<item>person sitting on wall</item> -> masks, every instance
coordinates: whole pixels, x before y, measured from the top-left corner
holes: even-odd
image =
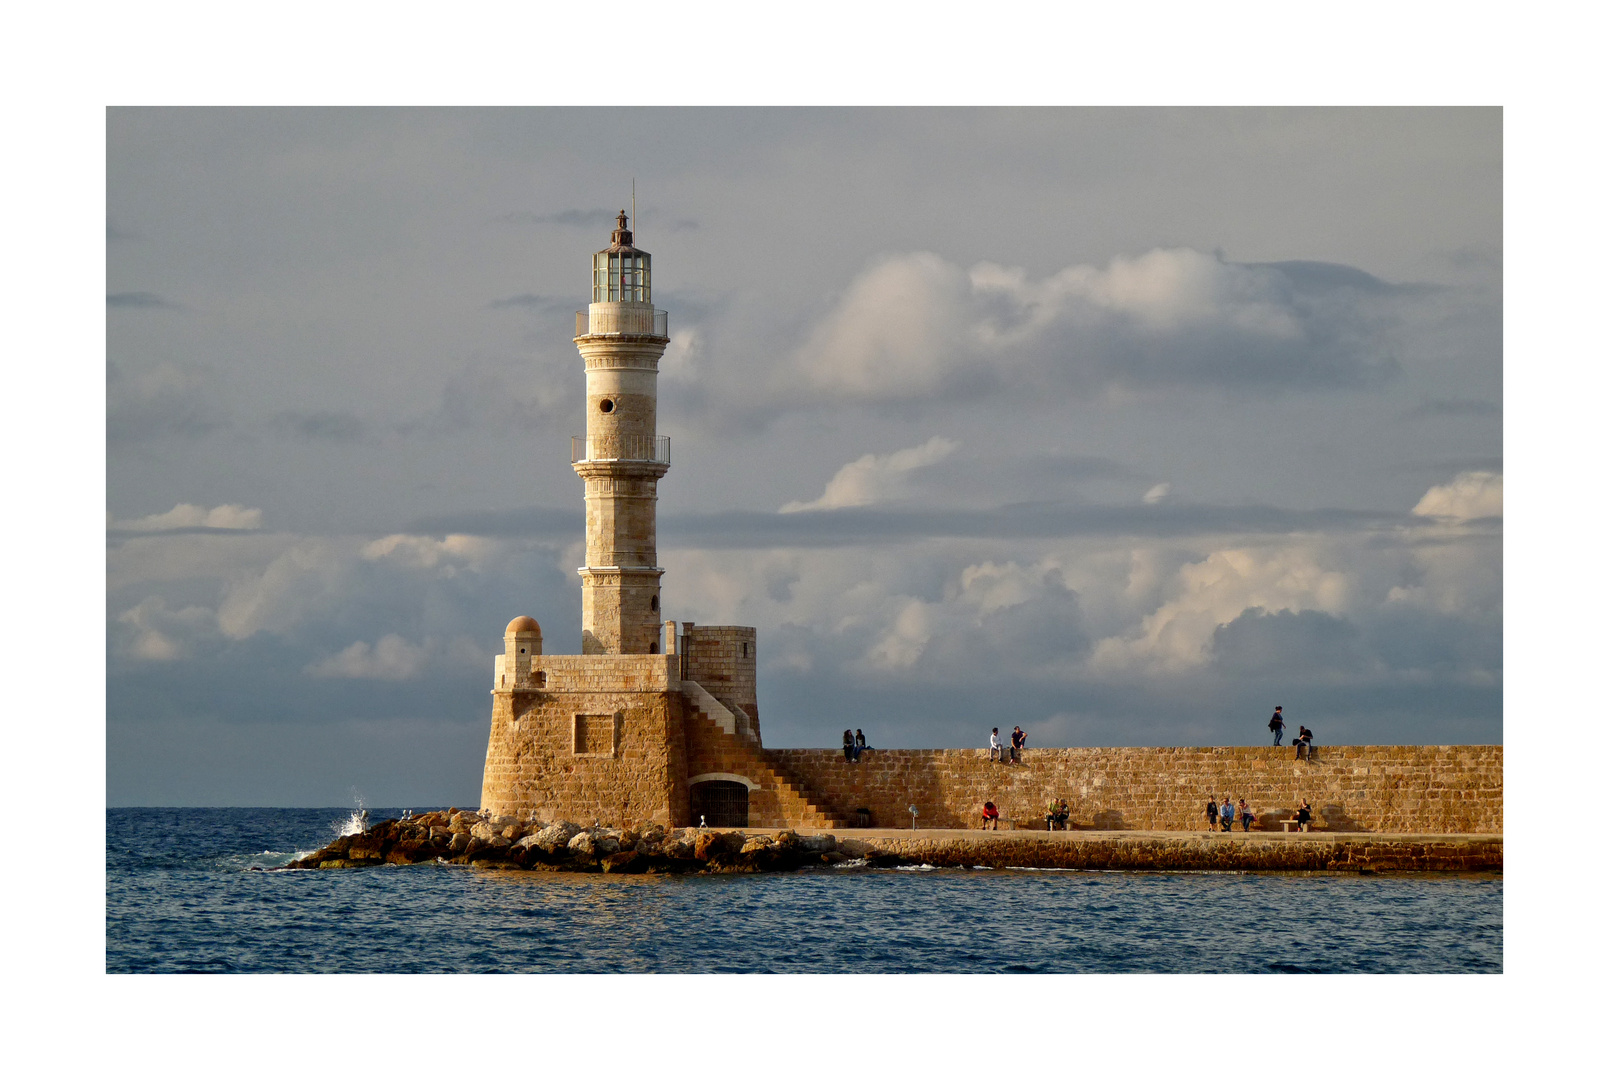
[[[1312,819],[1312,815],[1310,803],[1304,799],[1296,815],[1296,819],[1299,831],[1304,832],[1309,831],[1309,824]]]
[[[982,816],[982,827],[985,829],[993,829],[998,830],[999,812],[993,803],[986,801],[983,807]]]
[[[1222,831],[1231,833],[1235,818],[1235,806],[1230,797],[1226,796],[1219,810],[1219,815]]]
[[[1014,726],[1011,738],[1011,762],[1016,765],[1021,763],[1021,752],[1025,745],[1026,735],[1019,726]]]
[[[1053,798],[1049,802],[1045,818],[1047,825],[1047,831],[1054,831],[1057,820],[1058,810],[1059,810],[1057,800]]]
[[[1065,832],[1068,828],[1068,823],[1070,819],[1070,807],[1066,800],[1061,799],[1057,810],[1056,819]]]
[[[1249,805],[1243,797],[1238,804],[1243,832],[1249,832],[1253,818],[1253,814]]]
[[[1219,807],[1215,797],[1210,798],[1206,806],[1206,813],[1209,832],[1216,832],[1218,828]]]
[[[854,760],[858,761],[863,752],[868,749],[867,743],[863,732],[859,728],[855,729],[854,744]]]
[[[1310,759],[1313,734],[1306,726],[1299,726],[1299,733],[1295,743],[1295,758],[1300,759]]]
[[[846,762],[854,762],[854,742],[852,732],[847,728],[843,734],[843,748],[844,758]]]
[[[1004,751],[1000,740],[998,727],[993,727],[990,738],[990,761],[1004,761]]]

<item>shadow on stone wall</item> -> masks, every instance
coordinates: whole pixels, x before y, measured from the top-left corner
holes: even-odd
[[[1126,823],[1121,811],[1109,809],[1097,812],[1092,818],[1090,828],[1097,830],[1108,831],[1125,830],[1131,827]]]
[[[1365,832],[1370,831],[1349,816],[1342,806],[1335,804],[1326,804],[1317,810],[1316,815],[1322,822],[1322,828],[1327,831],[1348,832]]]

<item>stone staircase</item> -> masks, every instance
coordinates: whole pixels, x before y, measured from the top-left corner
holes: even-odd
[[[688,681],[683,680],[684,698],[688,707],[686,722],[691,744],[699,747],[702,753],[692,754],[706,766],[695,771],[727,772],[745,776],[775,795],[780,812],[790,827],[845,829],[848,825],[806,787],[791,778],[776,767],[755,739],[728,730],[734,719],[729,709],[714,702],[724,716],[706,713],[704,700],[716,701],[699,687],[697,694],[687,693]]]

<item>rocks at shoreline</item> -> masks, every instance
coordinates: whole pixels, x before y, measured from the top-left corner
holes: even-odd
[[[763,833],[687,828],[673,831],[655,823],[633,828],[585,827],[569,822],[533,822],[454,809],[381,822],[360,833],[339,837],[320,850],[287,864],[286,869],[329,869],[442,861],[506,869],[616,873],[752,873],[836,865],[849,859],[832,835],[799,836],[791,830]]]

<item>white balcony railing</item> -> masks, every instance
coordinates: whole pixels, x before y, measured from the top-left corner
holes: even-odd
[[[622,307],[612,310],[576,312],[576,337],[609,335],[640,336],[668,338],[668,314],[665,310],[646,307]]]
[[[610,435],[572,436],[572,464],[587,461],[639,461],[670,464],[670,436],[654,436],[623,434]]]

